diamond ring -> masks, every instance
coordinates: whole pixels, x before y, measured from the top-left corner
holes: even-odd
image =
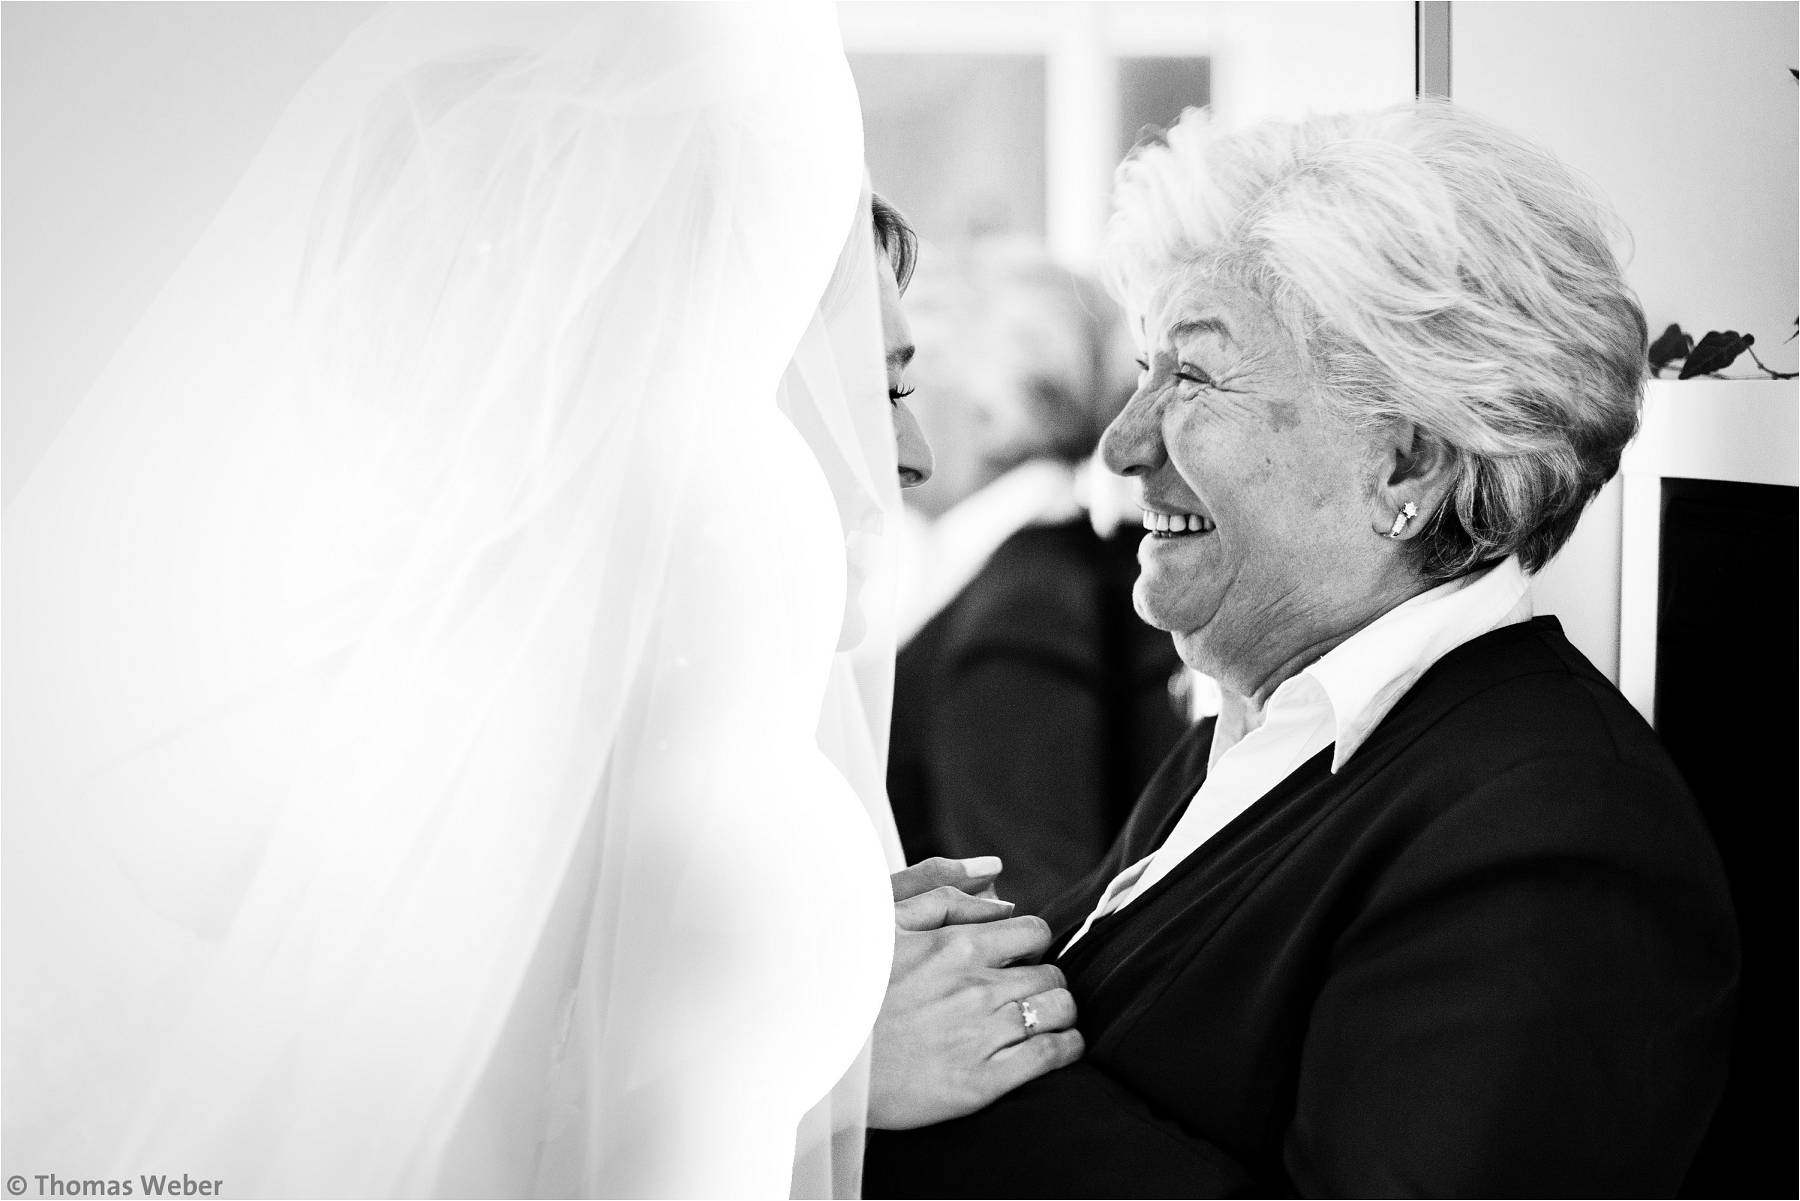
[[[1027,1040],[1039,1030],[1039,1017],[1036,1009],[1029,1000],[1020,999],[1014,1002],[1018,1007]]]

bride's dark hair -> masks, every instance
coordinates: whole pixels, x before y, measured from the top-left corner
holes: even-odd
[[[897,209],[877,194],[871,192],[871,208],[877,244],[892,264],[898,285],[902,293],[907,288],[917,262],[918,250],[917,235]]]

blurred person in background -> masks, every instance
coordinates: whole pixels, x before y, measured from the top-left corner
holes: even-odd
[[[1098,863],[1154,769],[1186,726],[1168,691],[1180,662],[1168,640],[1138,620],[1131,606],[1139,514],[1130,509],[1130,530],[1119,530],[1116,507],[1090,504],[1086,463],[1130,390],[1129,357],[1112,302],[1096,285],[1059,265],[1029,241],[994,240],[930,260],[907,297],[920,351],[912,375],[916,405],[937,449],[936,474],[909,508],[924,516],[905,547],[888,786],[907,860],[996,854],[1005,862],[1002,895],[1030,913]]]

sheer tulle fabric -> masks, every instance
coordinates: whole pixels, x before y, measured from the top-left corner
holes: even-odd
[[[860,1153],[863,1044],[880,1000],[892,936],[885,878],[894,844],[881,787],[893,638],[884,519],[895,503],[856,101],[828,10],[756,5],[396,5],[359,31],[299,96],[239,188],[5,516],[5,1169],[86,1177],[154,1171],[222,1179],[228,1195],[776,1195],[853,1188]]]

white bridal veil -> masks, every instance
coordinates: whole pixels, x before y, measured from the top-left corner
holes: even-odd
[[[860,1160],[865,1041],[885,983],[893,928],[885,878],[896,850],[881,784],[891,676],[891,571],[882,518],[897,506],[857,102],[828,8],[779,5],[398,4],[360,29],[299,95],[246,177],[4,516],[4,1171],[87,1179],[171,1173],[222,1181],[225,1195],[786,1195],[853,1189]]]

